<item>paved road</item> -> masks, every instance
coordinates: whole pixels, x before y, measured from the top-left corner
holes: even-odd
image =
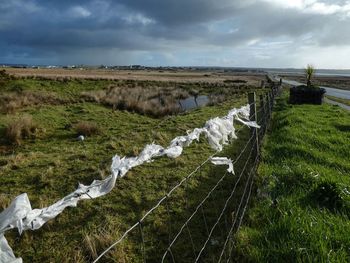
[[[333,88],[322,86],[320,86],[320,87],[325,89],[327,95],[336,97],[346,99],[350,99],[350,92],[349,90],[345,90]],[[282,79],[283,83],[285,83],[293,86],[302,85],[304,84],[296,81],[289,80],[283,79]]]

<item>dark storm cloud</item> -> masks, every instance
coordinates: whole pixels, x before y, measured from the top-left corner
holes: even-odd
[[[334,5],[343,6],[348,2],[342,0],[330,1],[317,1],[318,7],[314,5],[316,1],[295,1],[307,3],[301,8],[289,8],[271,0],[147,0],[120,0],[116,1],[108,0],[64,0],[60,1],[48,0],[15,0],[0,2],[0,46],[1,50],[0,59],[16,57],[22,58],[51,56],[66,57],[64,54],[80,53],[86,57],[86,51],[92,52],[97,51],[102,56],[112,50],[120,52],[141,51],[176,51],[190,48],[201,50],[212,47],[242,47],[252,40],[273,41],[280,38],[287,38],[297,41],[305,36],[311,37],[313,45],[324,46],[345,45],[350,43],[349,30],[349,14],[338,10]],[[324,5],[333,5],[334,13],[329,13]],[[342,35],[337,34],[337,28],[342,29]]]

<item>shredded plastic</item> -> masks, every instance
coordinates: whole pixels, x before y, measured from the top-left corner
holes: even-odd
[[[228,165],[228,167],[227,171],[230,173],[234,174],[233,164],[232,160],[226,157],[213,157],[212,156],[211,161],[214,165]]]
[[[32,209],[29,199],[26,193],[21,194],[14,199],[8,208],[0,213],[0,262],[22,262],[22,258],[16,258],[4,235],[7,230],[17,228],[20,234],[25,230],[37,230],[49,220],[56,217],[67,207],[76,207],[79,200],[97,198],[110,192],[114,187],[118,178],[126,175],[129,170],[146,162],[149,162],[158,157],[165,156],[172,158],[177,158],[182,154],[183,148],[188,146],[194,141],[198,141],[202,133],[205,135],[210,146],[217,151],[221,151],[224,145],[228,143],[230,139],[238,138],[235,133],[234,120],[236,120],[247,126],[252,127],[259,128],[256,122],[249,121],[249,104],[238,109],[232,109],[225,117],[221,118],[217,117],[207,121],[203,128],[197,128],[192,131],[188,131],[187,135],[174,138],[167,148],[154,144],[147,145],[137,157],[122,157],[115,155],[112,159],[111,170],[112,174],[103,180],[95,180],[88,186],[80,184],[76,190],[50,206],[40,209]],[[229,165],[228,172],[234,173],[232,160],[225,157],[212,158],[212,163],[216,165]]]
[[[16,258],[12,250],[3,234],[0,234],[0,262],[17,263],[21,263],[23,262],[21,258]]]

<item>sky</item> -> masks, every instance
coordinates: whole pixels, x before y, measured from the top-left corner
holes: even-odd
[[[138,64],[150,66],[202,66],[245,67],[280,67],[301,68],[311,63],[317,68],[350,69],[350,0],[55,0],[0,0],[0,63],[16,63],[54,65],[75,65],[79,64],[96,65],[125,65]]]

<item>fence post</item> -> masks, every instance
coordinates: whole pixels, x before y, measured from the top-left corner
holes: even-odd
[[[270,106],[269,104],[270,108],[270,115],[271,117],[272,108],[273,110],[273,105],[274,97],[272,92],[269,92],[270,102]]]
[[[270,106],[271,106],[270,102],[270,98],[269,93],[266,93],[266,108],[267,120],[269,120],[271,112],[271,110]]]
[[[263,88],[265,88],[265,81],[263,80],[262,79],[260,87]]]
[[[260,117],[261,115],[260,119],[262,120],[261,122],[261,127],[262,125],[261,129],[264,129],[266,125],[266,113],[264,99],[262,93],[259,97],[260,101]]]
[[[250,121],[254,121],[258,122],[257,118],[256,103],[256,96],[255,92],[251,92],[253,93],[248,93],[248,102],[250,106]],[[255,152],[255,156],[258,156],[259,150],[258,131],[258,129],[256,128],[252,128],[251,131],[251,136],[254,136],[255,141],[256,145]],[[254,144],[253,147],[255,147]]]

